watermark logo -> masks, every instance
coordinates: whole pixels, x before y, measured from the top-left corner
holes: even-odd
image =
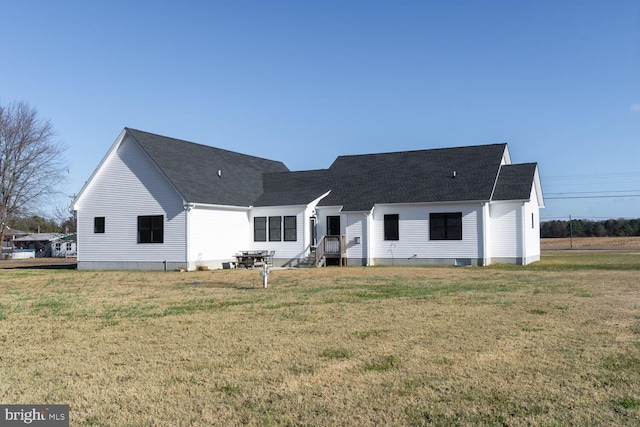
[[[5,427],[23,426],[28,425],[40,427],[69,427],[69,405],[0,405],[0,426]]]

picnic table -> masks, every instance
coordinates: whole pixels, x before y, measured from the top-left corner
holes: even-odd
[[[236,254],[236,268],[243,267],[248,269],[257,266],[271,265],[273,256],[273,252],[261,250],[257,251],[243,251]]]

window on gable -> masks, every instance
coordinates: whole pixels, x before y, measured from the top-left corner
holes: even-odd
[[[154,216],[138,216],[138,222],[137,243],[163,243],[164,237],[164,215],[156,215]]]
[[[269,216],[269,241],[282,241],[281,220],[281,216]]]
[[[105,217],[94,217],[94,233],[105,233]]]
[[[297,220],[296,216],[284,216],[284,241],[297,241]]]
[[[265,242],[267,239],[267,217],[254,217],[254,241],[259,242]]]
[[[462,240],[462,213],[458,212],[456,213],[431,213],[429,218],[430,228],[430,240]]]
[[[384,240],[396,241],[399,240],[399,214],[385,214],[384,217]]]

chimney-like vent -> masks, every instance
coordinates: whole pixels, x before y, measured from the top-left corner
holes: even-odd
[[[217,174],[219,178],[220,176],[221,178],[221,170],[218,170]]]
[[[452,176],[452,178],[456,178],[457,174],[457,173],[454,169]]]

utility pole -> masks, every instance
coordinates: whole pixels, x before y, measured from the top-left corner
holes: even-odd
[[[569,216],[569,221],[570,239],[570,247],[573,248],[572,237],[573,237],[572,228],[572,218],[570,214]]]

